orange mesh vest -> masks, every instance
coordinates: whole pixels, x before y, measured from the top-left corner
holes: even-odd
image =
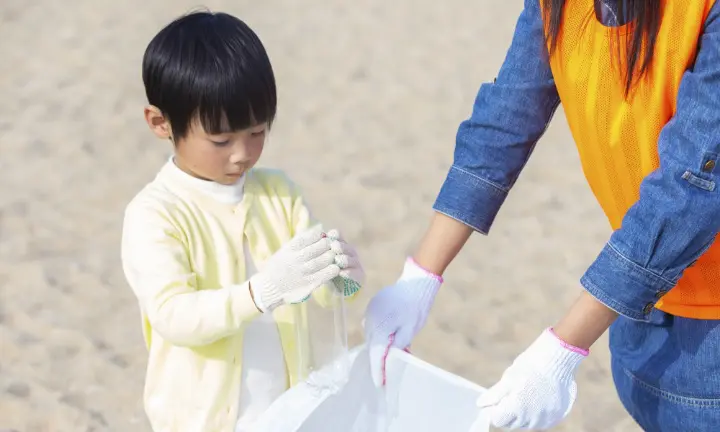
[[[641,180],[659,166],[657,146],[660,131],[675,113],[678,89],[683,74],[694,60],[706,18],[715,0],[662,0],[663,14],[650,73],[638,83],[627,100],[624,95],[623,63],[617,63],[618,43],[621,49],[619,57],[623,61],[625,41],[622,35],[633,30],[632,23],[621,27],[611,28],[602,25],[595,16],[593,0],[566,0],[557,50],[551,55],[550,64],[571,132],[577,145],[584,173],[592,190],[614,229],[618,229],[627,210],[638,200]],[[720,319],[720,242],[716,242],[692,267],[687,269],[677,285],[657,303],[656,307],[674,315],[705,319]]]

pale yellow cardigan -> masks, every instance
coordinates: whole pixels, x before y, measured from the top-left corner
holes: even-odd
[[[145,408],[154,432],[233,432],[237,417],[244,329],[248,321],[259,314],[250,295],[246,279],[242,239],[246,235],[253,260],[261,271],[266,260],[297,233],[315,224],[297,187],[280,171],[253,168],[246,176],[244,197],[238,205],[223,204],[195,191],[182,187],[175,171],[166,165],[150,183],[127,206],[123,225],[122,252],[123,269],[140,306],[144,336],[149,353],[144,396]],[[296,325],[301,325],[302,335],[307,335],[306,305],[280,306],[273,313],[280,334],[290,385],[296,384],[299,361],[297,343],[307,344],[307,338],[298,342]],[[314,293],[315,300],[327,306],[331,288],[323,287]],[[300,308],[301,323],[296,323],[293,308]]]

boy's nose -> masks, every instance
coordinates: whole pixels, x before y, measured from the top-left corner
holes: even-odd
[[[247,153],[243,151],[241,152],[236,152],[232,154],[230,158],[230,162],[235,165],[238,165],[243,164],[248,162],[250,158],[248,153]]]

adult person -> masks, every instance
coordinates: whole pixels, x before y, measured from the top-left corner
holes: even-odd
[[[580,281],[584,290],[565,315],[519,355],[497,383],[477,401],[496,427],[546,429],[558,424],[571,410],[577,391],[574,373],[591,346],[609,327],[613,377],[620,400],[637,423],[647,431],[717,430],[720,418],[720,244],[713,243],[720,228],[720,203],[717,161],[720,148],[720,7],[712,0],[644,0],[606,1],[525,0],[508,53],[495,81],[481,85],[470,118],[459,125],[454,161],[434,205],[436,212],[420,245],[395,283],[382,289],[369,303],[364,321],[374,379],[382,385],[385,355],[391,345],[404,348],[424,325],[446,268],[474,230],[485,234],[560,102],[564,108],[588,183],[603,209],[614,232]]]

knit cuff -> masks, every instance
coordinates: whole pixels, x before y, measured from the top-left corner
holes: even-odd
[[[258,273],[250,278],[250,289],[252,290],[254,299],[258,309],[265,313],[271,311],[281,304],[283,299],[281,293],[268,279],[264,277],[262,273]]]
[[[424,275],[434,279],[441,284],[445,281],[442,276],[431,272],[418,264],[412,257],[408,257],[406,265],[409,264],[411,268],[409,271],[420,270]]]
[[[590,351],[579,347],[577,347],[568,343],[559,337],[552,327],[547,330],[560,342],[563,347],[569,350],[577,353],[584,356],[588,356]]]
[[[402,275],[401,275],[400,279],[413,279],[417,278],[428,279],[433,280],[438,286],[444,282],[444,280],[442,276],[435,274],[424,268],[419,265],[412,257],[408,257],[406,260]]]
[[[434,299],[443,281],[443,278],[428,271],[417,265],[413,259],[409,257],[406,261],[402,274],[399,280],[406,282],[412,291],[413,296],[418,299],[419,305],[427,310]]]
[[[547,371],[561,380],[572,379],[579,364],[587,357],[575,350],[568,349],[566,343],[555,336],[549,327],[540,335],[533,345],[534,357],[537,363],[543,364]]]

